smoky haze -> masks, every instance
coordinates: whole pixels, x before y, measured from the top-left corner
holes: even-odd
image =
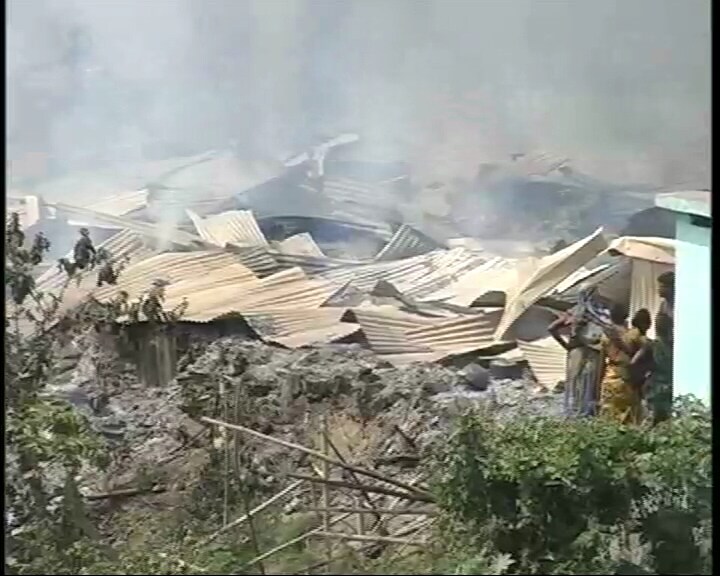
[[[8,151],[11,159],[31,153],[47,154],[56,173],[233,147],[246,157],[280,159],[317,139],[345,131],[356,131],[363,139],[353,152],[362,159],[410,162],[421,179],[473,176],[480,162],[502,159],[512,152],[540,151],[570,158],[576,167],[608,179],[680,186],[710,186],[710,2],[701,0],[474,0],[419,1],[415,0],[11,0],[8,5],[7,54]]]

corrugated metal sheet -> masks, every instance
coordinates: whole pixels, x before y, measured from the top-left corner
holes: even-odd
[[[62,203],[47,204],[68,215],[84,221],[112,224],[124,229],[128,229],[143,235],[155,238],[162,241],[167,241],[182,246],[202,245],[204,241],[200,237],[167,225],[142,222],[123,217],[96,212],[89,209]]]
[[[648,332],[649,337],[654,338],[655,334],[654,318],[659,309],[661,300],[657,292],[657,277],[663,273],[674,270],[674,266],[672,265],[645,260],[633,259],[632,264],[630,303],[629,309],[631,318],[640,309],[645,308],[649,311],[653,320],[653,324]]]
[[[632,260],[625,257],[618,257],[616,262],[577,283],[558,295],[565,301],[576,302],[580,291],[591,286],[596,287],[599,295],[610,301],[629,305],[631,289],[631,278]]]
[[[354,287],[362,291],[371,291],[380,279],[392,284],[401,292],[420,301],[426,296],[455,281],[463,274],[481,264],[483,260],[476,255],[461,248],[451,250],[437,250],[427,254],[393,262],[382,262],[341,268],[323,273],[320,276],[339,285],[345,285],[351,282]]]
[[[278,262],[274,254],[271,254],[265,246],[257,246],[253,247],[239,246],[230,243],[226,246],[226,250],[230,251],[238,257],[239,261],[260,277],[265,277],[287,267]]]
[[[326,344],[338,339],[349,335],[359,330],[359,325],[340,321],[345,312],[345,309],[321,308],[315,309],[276,309],[258,313],[245,313],[244,317],[253,329],[266,341],[279,343],[287,347],[293,348],[318,344]]]
[[[516,267],[517,261],[504,259],[497,257],[489,260],[462,275],[449,285],[426,296],[422,299],[426,301],[441,301],[460,306],[469,306],[480,297],[489,292],[494,291],[504,292],[517,285],[517,274]]]
[[[229,211],[203,218],[190,210],[186,210],[187,215],[192,221],[200,237],[213,244],[223,247],[229,243],[241,246],[267,246],[267,242],[254,217],[252,211]]]
[[[521,276],[524,278],[512,292],[508,292],[504,315],[497,329],[496,337],[499,341],[515,321],[521,314],[541,297],[549,292],[568,276],[607,248],[607,243],[602,233],[602,229],[597,229],[593,234],[557,252],[539,260],[532,273]]]
[[[596,277],[601,272],[607,269],[612,264],[603,264],[594,268],[590,269],[582,267],[572,273],[555,287],[551,294],[561,294],[576,285],[592,277]]]
[[[608,247],[608,252],[622,254],[628,257],[646,260],[670,265],[674,265],[675,261],[675,247],[676,241],[672,239],[653,237],[636,237],[626,236],[613,240]]]
[[[283,254],[307,256],[319,258],[324,258],[325,255],[309,233],[305,232],[291,236],[280,242],[274,243],[274,247]]]
[[[560,382],[564,381],[566,377],[567,351],[550,336],[542,339],[531,342],[518,341],[518,346],[529,365],[537,382],[548,390],[554,390]]]
[[[402,259],[424,254],[441,247],[438,243],[406,224],[402,224],[384,248],[379,252],[375,258],[376,261],[389,261]]]
[[[98,249],[102,248],[110,252],[116,262],[126,261],[128,266],[143,260],[151,256],[155,252],[146,245],[142,236],[131,230],[122,230],[95,247]],[[42,292],[55,291],[61,288],[67,282],[67,274],[55,265],[41,275],[36,281],[37,289]],[[64,257],[68,259],[72,259],[74,251],[70,250]]]
[[[173,284],[185,282],[188,297],[193,294],[191,288],[194,283],[210,287],[215,282],[223,283],[230,277],[238,281],[245,281],[255,279],[254,274],[240,263],[233,253],[218,251],[170,252],[155,255],[136,263],[123,271],[120,275],[116,286],[103,287],[93,291],[93,296],[100,301],[108,300],[122,290],[126,291],[132,300],[150,289],[154,280],[161,279],[171,283],[166,287],[166,294],[172,294],[175,289]]]
[[[406,335],[409,330],[431,325],[433,320],[400,312],[393,307],[374,307],[369,306],[351,309],[373,351],[379,354],[398,354],[429,353],[434,351],[427,346],[413,343]]]
[[[491,312],[483,312],[470,316],[442,320],[431,325],[409,330],[406,334],[407,338],[416,345],[428,348],[435,351],[453,354],[460,354],[488,347],[494,344],[494,333],[503,311],[493,311]]]
[[[310,279],[297,267],[271,275],[261,280],[249,281],[240,285],[213,287],[203,291],[190,299],[185,318],[192,321],[207,322],[220,316],[234,312],[241,314],[263,312],[270,310],[286,309],[290,310],[299,309],[319,308],[328,298],[335,291],[336,287],[327,282]]]
[[[273,251],[272,256],[277,263],[279,269],[284,269],[294,267],[299,267],[309,275],[316,275],[331,270],[340,268],[346,266],[354,266],[358,265],[358,261],[349,261],[326,257],[326,256],[321,257],[282,253]]]
[[[114,215],[121,216],[145,206],[147,202],[147,190],[135,190],[107,197],[98,202],[90,204],[87,208],[94,211]]]

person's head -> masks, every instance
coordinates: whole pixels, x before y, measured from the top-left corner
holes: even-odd
[[[650,327],[652,322],[650,313],[648,309],[642,308],[636,312],[632,319],[631,323],[633,327],[637,328],[643,335],[648,331]]]
[[[669,316],[664,314],[659,314],[656,320],[656,325],[655,329],[657,337],[661,340],[667,342],[672,340],[672,336],[673,328],[672,320]]]
[[[625,326],[627,320],[628,314],[627,308],[622,304],[616,303],[611,306],[610,311],[610,318],[613,324]]]
[[[669,271],[658,276],[657,281],[658,293],[660,297],[668,299],[672,299],[674,297],[675,279],[675,275],[673,271]]]
[[[89,231],[88,229],[83,227],[83,228],[80,229],[80,232],[81,236],[86,237],[90,236],[89,235]]]

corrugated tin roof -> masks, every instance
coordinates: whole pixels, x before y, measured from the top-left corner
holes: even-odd
[[[355,288],[364,291],[371,291],[379,280],[384,280],[394,285],[400,292],[419,300],[457,279],[460,275],[480,265],[483,259],[461,247],[451,250],[437,250],[427,254],[392,262],[382,262],[346,267],[326,272],[319,276],[343,286],[351,281]]]
[[[324,258],[325,255],[309,233],[304,232],[289,237],[282,241],[274,243],[274,247],[283,254],[307,256],[319,258]]]
[[[273,274],[263,279],[247,281],[239,285],[212,287],[196,295],[191,299],[184,317],[190,321],[207,322],[220,316],[234,312],[242,314],[282,309],[298,309],[319,308],[337,288],[328,282],[308,278],[298,267]]]
[[[518,346],[529,365],[538,383],[548,390],[554,390],[560,382],[565,381],[566,376],[567,354],[566,350],[550,336],[542,339],[531,342],[518,341]]]
[[[150,257],[155,252],[147,246],[142,236],[134,231],[125,229],[119,232],[96,246],[96,250],[102,248],[109,252],[115,262],[126,261],[128,266]],[[56,266],[53,266],[36,279],[36,288],[42,292],[59,290],[67,281],[67,274]],[[68,259],[73,259],[73,250],[64,255]]]
[[[292,309],[275,309],[257,313],[244,313],[244,317],[249,324],[264,340],[281,344],[287,347],[293,348],[315,344],[326,344],[338,339],[349,335],[359,330],[359,325],[340,321],[345,312],[344,309],[334,308]]]
[[[496,291],[505,292],[517,284],[517,261],[497,257],[489,260],[460,276],[455,281],[440,289],[427,295],[422,299],[426,301],[441,301],[460,306],[469,306],[480,297],[487,293]]]
[[[429,353],[434,351],[427,346],[413,343],[406,335],[409,330],[431,325],[435,320],[403,313],[390,306],[367,306],[351,309],[373,351],[379,354]]]
[[[674,265],[675,261],[675,253],[676,241],[673,239],[654,237],[639,237],[625,236],[613,240],[608,247],[607,251],[611,253],[618,253],[633,258]]]
[[[226,245],[226,249],[236,255],[241,263],[247,267],[260,277],[264,277],[274,273],[288,266],[283,266],[276,258],[274,254],[271,254],[266,246],[238,246],[230,243]]]
[[[590,278],[596,277],[603,271],[610,267],[611,263],[606,263],[590,269],[583,266],[571,274],[556,286],[552,292],[552,294],[562,294],[574,286]]]
[[[575,302],[581,290],[592,286],[596,287],[598,294],[609,301],[628,304],[630,300],[632,259],[624,257],[619,257],[616,262],[573,285],[557,295],[567,301]]]
[[[167,241],[182,246],[202,245],[204,241],[200,237],[167,225],[143,222],[119,216],[101,213],[86,208],[60,203],[51,203],[47,205],[84,221],[97,222],[115,225],[121,228],[132,230],[143,235]]]
[[[675,270],[673,265],[637,259],[632,261],[632,267],[630,297],[630,304],[629,309],[631,318],[639,309],[646,308],[650,312],[653,323],[648,333],[649,337],[654,338],[655,334],[654,318],[660,306],[661,299],[658,294],[657,283],[657,277],[662,273]]]
[[[529,275],[522,274],[523,279],[512,292],[508,292],[504,315],[497,329],[496,337],[499,341],[518,317],[541,297],[549,292],[568,276],[608,247],[601,228],[589,236],[555,253],[542,258],[537,263]]]
[[[402,224],[387,244],[375,257],[375,261],[389,261],[402,259],[424,254],[441,247],[438,243],[406,224]]]
[[[194,224],[199,236],[208,242],[223,247],[230,243],[242,246],[266,246],[267,242],[254,217],[252,211],[229,211],[202,218],[191,210],[185,210],[188,216]]]
[[[490,312],[481,312],[474,315],[437,321],[431,325],[409,330],[405,333],[408,339],[419,346],[428,348],[435,351],[453,354],[459,354],[495,345],[494,333],[503,311],[492,311]]]
[[[166,294],[170,295],[175,291],[174,284],[185,282],[188,297],[192,294],[192,287],[194,283],[210,287],[215,282],[222,283],[229,277],[243,281],[255,279],[254,274],[240,263],[232,253],[216,250],[210,250],[187,252],[168,252],[154,255],[127,268],[121,273],[115,286],[105,286],[94,291],[92,296],[101,301],[109,299],[122,290],[126,291],[131,299],[136,298],[150,289],[154,280],[161,279],[171,283],[166,287]]]

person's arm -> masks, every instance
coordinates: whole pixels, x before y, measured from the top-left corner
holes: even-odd
[[[628,344],[619,332],[616,326],[611,326],[609,327],[605,327],[604,331],[609,340],[610,340],[622,351],[627,354],[631,356],[634,354],[634,351]]]
[[[569,319],[565,316],[561,316],[551,323],[548,327],[548,331],[555,341],[556,341],[566,350],[571,350],[572,348],[570,345],[569,340],[565,340],[560,334],[560,330],[565,327],[569,325]]]
[[[642,362],[647,359],[651,354],[651,349],[649,341],[645,341],[638,350],[633,356],[631,360],[631,365],[636,365]]]

